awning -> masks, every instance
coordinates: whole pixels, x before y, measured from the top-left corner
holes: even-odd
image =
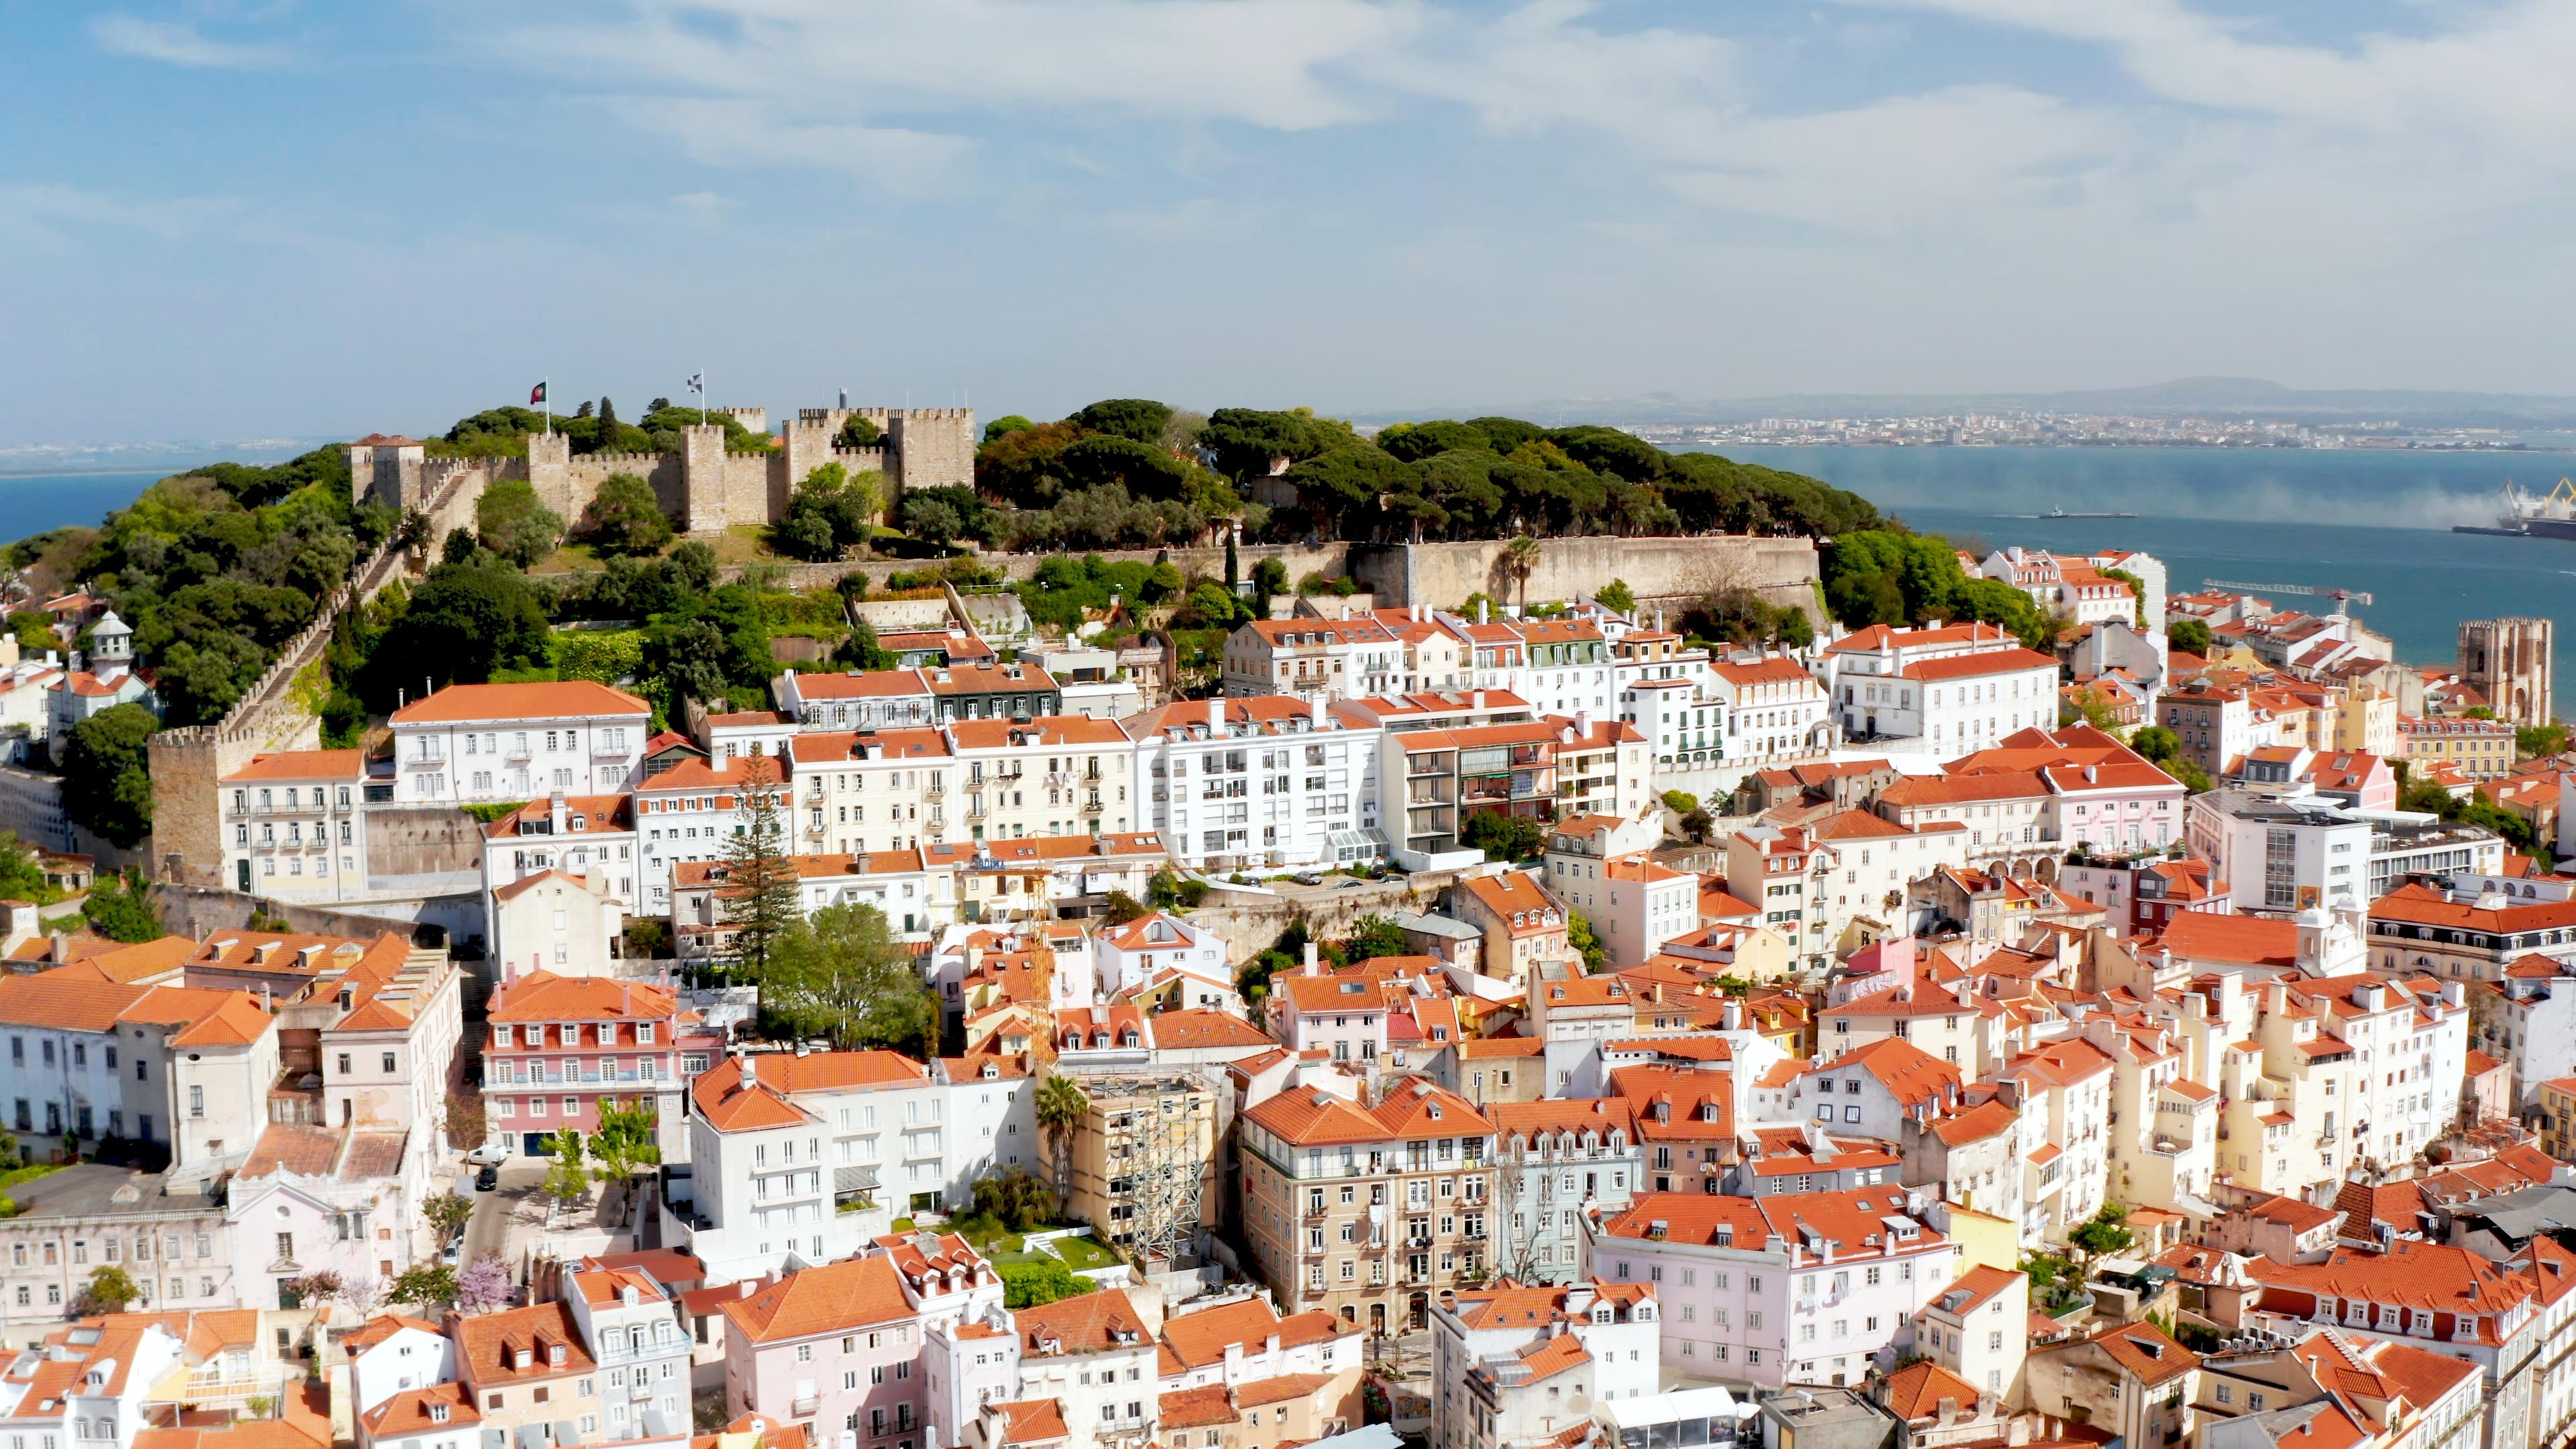
[[[835,1193],[846,1193],[875,1190],[879,1185],[876,1168],[872,1166],[846,1166],[835,1169]]]

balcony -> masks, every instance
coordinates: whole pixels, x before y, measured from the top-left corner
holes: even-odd
[[[820,1400],[819,1395],[806,1395],[794,1399],[792,1403],[792,1416],[800,1418],[811,1416],[819,1410]]]
[[[945,782],[943,776],[932,775],[924,789],[924,793],[927,797],[935,799],[945,797]]]
[[[1104,807],[1102,800],[1097,797],[1093,797],[1084,801],[1081,807],[1082,813],[1089,816],[1097,816],[1103,813]]]

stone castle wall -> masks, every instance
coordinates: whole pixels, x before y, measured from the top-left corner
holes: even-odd
[[[779,446],[762,453],[728,453],[721,426],[685,427],[682,449],[674,453],[573,455],[563,433],[531,435],[524,459],[423,458],[418,447],[351,447],[353,491],[360,501],[372,498],[405,510],[423,507],[446,487],[462,484],[461,517],[437,527],[470,526],[475,502],[488,483],[506,478],[528,481],[545,507],[575,526],[607,478],[623,471],[646,479],[664,511],[689,533],[719,533],[738,525],[766,526],[784,516],[797,483],[829,461],[853,475],[876,475],[881,517],[893,518],[902,487],[971,483],[978,435],[972,409],[806,409],[779,430]],[[885,436],[877,447],[836,447],[838,429],[854,412],[871,418]],[[765,418],[765,409],[723,409],[746,422]]]
[[[1527,597],[1533,602],[1591,597],[1615,579],[1624,581],[1638,600],[1690,601],[1729,587],[1752,588],[1774,607],[1794,606],[1816,614],[1817,553],[1811,539],[1721,535],[1678,537],[1557,537],[1544,540],[1538,564],[1527,582]],[[1507,566],[1505,540],[1454,543],[1353,546],[1350,572],[1376,593],[1381,606],[1419,603],[1453,610],[1472,594],[1483,592],[1500,604],[1520,601],[1521,585]]]

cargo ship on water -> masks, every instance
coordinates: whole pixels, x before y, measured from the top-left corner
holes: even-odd
[[[2576,542],[2576,482],[2563,477],[2547,496],[2524,492],[2510,480],[2503,486],[2501,510],[2495,527],[2455,526],[2454,532],[2473,534],[2549,538]]]

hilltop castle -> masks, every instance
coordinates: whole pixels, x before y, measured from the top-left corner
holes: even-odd
[[[725,428],[710,424],[685,427],[680,451],[573,455],[563,434],[528,436],[526,458],[429,458],[422,442],[374,433],[347,446],[354,502],[378,501],[400,509],[429,508],[433,500],[462,506],[467,518],[483,487],[500,478],[529,481],[541,502],[569,523],[577,522],[607,476],[622,472],[641,476],[652,486],[663,509],[687,533],[720,533],[737,524],[767,525],[782,517],[797,483],[829,461],[854,474],[883,474],[880,502],[890,517],[903,488],[972,483],[978,434],[972,409],[808,408],[779,431],[779,445],[760,453],[727,452]],[[868,417],[883,434],[878,444],[860,448],[839,447],[834,440],[850,416]],[[721,409],[755,432],[766,429],[766,409]]]

